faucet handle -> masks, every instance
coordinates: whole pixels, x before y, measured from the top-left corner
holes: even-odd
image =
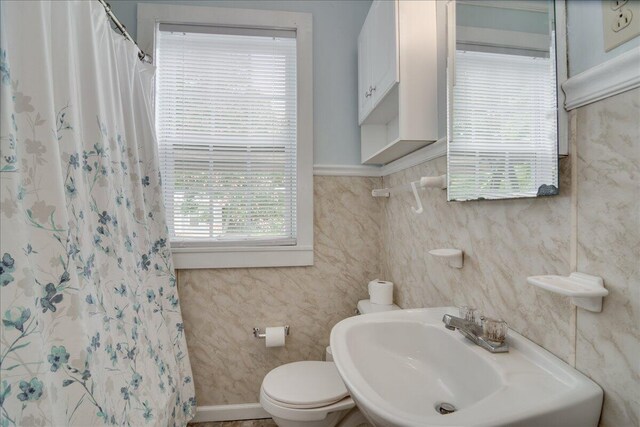
[[[508,324],[504,320],[485,317],[483,315],[482,320],[482,324],[483,334],[485,338],[493,342],[500,343],[505,341],[508,330]]]
[[[459,317],[465,320],[475,323],[480,324],[479,320],[481,316],[479,310],[476,309],[470,306],[459,306]]]

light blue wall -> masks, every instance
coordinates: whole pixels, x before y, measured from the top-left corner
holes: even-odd
[[[548,11],[542,12],[494,7],[481,6],[465,3],[456,5],[456,22],[457,26],[463,26],[485,28],[541,34],[549,34],[549,16]]]
[[[576,75],[631,49],[640,46],[640,37],[635,38],[608,52],[604,51],[604,46],[602,14],[602,4],[600,0],[568,0],[567,7],[569,70],[569,76]]]
[[[357,38],[372,0],[315,1],[307,0],[292,1],[250,0],[204,0],[200,1],[124,0],[110,0],[114,12],[134,38],[136,37],[137,15],[137,3],[143,2],[274,10],[313,13],[314,133],[314,164],[360,165],[360,131],[357,114]]]

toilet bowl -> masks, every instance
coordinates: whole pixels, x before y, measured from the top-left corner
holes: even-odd
[[[269,372],[263,381],[260,394],[260,402],[263,407],[272,417],[279,427],[330,427],[337,426],[340,422],[340,427],[354,427],[364,422],[364,418],[357,424],[346,424],[342,422],[355,417],[347,417],[352,410],[357,410],[333,362],[315,361],[302,361],[282,365]]]
[[[268,373],[263,380],[260,392],[260,402],[265,411],[269,413],[279,427],[355,427],[368,422],[356,406],[341,378],[335,365],[332,361],[300,361],[279,366]],[[358,301],[357,313],[362,314],[381,311],[396,310],[401,308],[395,305],[381,306],[372,304],[367,300]],[[327,348],[327,360],[331,360],[330,348]]]

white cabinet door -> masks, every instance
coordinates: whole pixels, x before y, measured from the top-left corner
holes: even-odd
[[[397,0],[374,0],[365,21],[358,39],[358,91],[359,123],[361,124],[377,106],[387,93],[399,80],[398,58],[397,9]]]
[[[370,74],[371,69],[369,62],[370,55],[369,54],[368,48],[371,44],[366,36],[367,31],[366,21],[358,39],[358,100],[359,122],[361,124],[369,113],[371,105],[371,97],[369,96]]]
[[[445,75],[445,62],[438,57],[438,52],[445,52],[439,41],[446,40],[437,32],[445,27],[437,25],[438,9],[444,17],[444,0],[373,0],[360,36],[359,47],[359,121],[361,128],[361,159],[364,164],[386,164],[435,141],[439,138],[439,120],[443,113],[438,109],[439,89],[447,86],[437,78]]]
[[[373,17],[372,30],[369,34],[371,50],[371,75],[372,109],[376,107],[379,102],[393,85],[399,81],[398,68],[398,48],[397,43],[398,39],[397,28],[397,0],[374,0],[369,14]]]

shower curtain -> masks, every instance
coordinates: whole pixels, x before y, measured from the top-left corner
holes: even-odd
[[[194,392],[174,272],[169,251],[150,102],[153,68],[138,61],[136,47],[111,30],[103,7],[96,1],[1,1],[0,88],[0,318],[0,427],[15,426],[116,425],[143,426],[185,425],[195,412]]]

